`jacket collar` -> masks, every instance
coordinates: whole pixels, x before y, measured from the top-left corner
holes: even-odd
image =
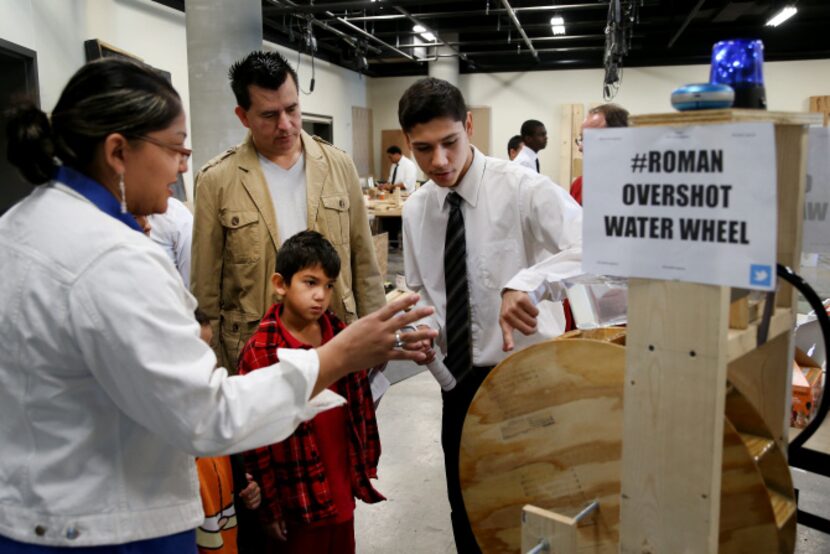
[[[306,169],[305,167],[307,198],[307,223],[309,229],[314,228],[314,224],[316,220],[324,185],[329,173],[329,168],[326,162],[322,148],[313,137],[304,131],[301,131],[301,139],[306,158]]]
[[[267,185],[266,180],[257,156],[257,152],[251,134],[249,133],[237,152],[238,166],[240,171],[239,180],[255,204],[265,223],[274,247],[278,248],[280,240],[274,207]]]
[[[58,167],[54,179],[81,195],[103,212],[126,225],[136,231],[142,231],[133,215],[121,212],[121,204],[115,196],[99,182],[67,166],[63,165]]]
[[[271,306],[262,319],[259,325],[258,330],[253,337],[253,342],[256,347],[263,348],[279,347],[293,349],[313,349],[312,345],[305,343],[293,336],[281,320],[282,303],[278,303]],[[323,345],[334,336],[334,328],[332,324],[330,311],[326,311],[319,319]]]
[[[252,138],[249,132],[247,137],[238,150],[238,167],[241,172],[240,181],[252,199],[263,219],[275,248],[279,248],[280,240],[274,207]],[[329,173],[329,169],[322,149],[312,136],[301,130],[300,136],[305,157],[305,178],[307,198],[307,222],[308,228],[313,228],[316,220],[324,184]]]

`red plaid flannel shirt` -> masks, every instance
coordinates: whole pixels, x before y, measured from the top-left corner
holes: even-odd
[[[269,522],[281,518],[289,522],[309,524],[336,516],[336,511],[322,461],[319,455],[312,421],[301,424],[293,434],[284,441],[244,453],[246,468],[260,485],[263,497],[262,515]],[[355,497],[367,503],[374,503],[386,499],[371,485],[370,478],[376,478],[380,449],[378,429],[367,371],[363,370],[340,379],[332,388],[347,400],[348,421],[350,425],[349,450],[352,490]],[[308,349],[312,347],[297,340],[284,327],[280,319],[280,305],[275,303],[264,316],[257,331],[241,351],[238,366],[240,376],[278,362],[277,348]],[[346,326],[330,312],[326,312],[320,319],[324,344]]]

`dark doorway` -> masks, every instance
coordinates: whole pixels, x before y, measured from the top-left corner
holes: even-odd
[[[329,116],[307,113],[302,113],[302,128],[309,134],[318,136],[328,142],[333,144],[333,118]]]
[[[0,215],[6,212],[11,206],[31,192],[31,185],[27,183],[7,160],[6,112],[12,105],[27,99],[40,106],[37,76],[36,53],[33,51],[4,40],[0,39]]]

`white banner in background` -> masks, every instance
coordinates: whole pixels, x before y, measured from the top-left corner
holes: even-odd
[[[830,253],[830,215],[827,210],[830,205],[830,128],[818,127],[811,127],[809,131],[807,173],[803,222],[803,246],[802,251],[806,253]]]
[[[775,144],[773,123],[739,123],[677,128],[665,127],[586,129],[584,151],[584,268],[588,273],[682,281],[771,291],[775,285],[776,241],[777,227]]]

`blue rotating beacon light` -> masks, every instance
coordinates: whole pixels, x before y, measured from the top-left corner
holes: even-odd
[[[733,88],[735,92],[734,102],[733,106],[737,108],[766,109],[766,100],[763,76],[763,44],[761,40],[755,39],[735,39],[718,42],[713,46],[711,64],[710,83],[727,85]]]

